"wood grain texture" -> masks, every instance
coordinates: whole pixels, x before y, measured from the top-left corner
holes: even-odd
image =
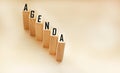
[[[56,50],[56,61],[58,62],[62,62],[64,54],[65,43],[63,42],[59,42]]]
[[[31,36],[35,36],[35,28],[36,18],[30,18],[29,21],[29,31]]]
[[[24,28],[25,30],[29,30],[29,16],[30,12],[28,11],[23,11],[23,20]]]
[[[56,55],[56,50],[58,43],[58,36],[51,35],[50,37],[49,50],[49,54],[54,55]]]
[[[50,36],[50,30],[43,30],[43,47],[45,48],[49,48]]]
[[[36,34],[36,40],[41,41],[43,40],[43,22],[39,23],[36,23],[35,28],[35,34],[36,32],[35,36]]]

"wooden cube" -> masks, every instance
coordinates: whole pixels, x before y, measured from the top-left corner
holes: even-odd
[[[58,62],[62,62],[64,54],[65,43],[63,42],[59,42],[56,50],[56,61]]]
[[[23,11],[23,20],[24,28],[25,30],[29,30],[29,17],[30,11]]]
[[[43,30],[43,47],[45,48],[49,48],[50,36],[50,30]]]
[[[36,18],[30,18],[29,21],[29,31],[31,36],[35,36],[35,28]]]
[[[56,55],[56,50],[58,43],[58,36],[53,35],[51,36],[50,37],[49,50],[49,54],[54,55]]]
[[[35,34],[36,32],[35,36],[36,34],[36,40],[41,41],[43,40],[43,22],[39,23],[36,23],[35,28]]]

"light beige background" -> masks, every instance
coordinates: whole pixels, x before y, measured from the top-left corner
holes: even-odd
[[[29,0],[30,9],[35,9],[37,12],[37,14],[42,14],[44,17],[44,19],[51,22],[51,29],[52,27],[56,27],[59,29],[59,33],[64,33],[66,44],[65,52],[65,56],[63,62],[60,64],[57,63],[53,57],[48,54],[48,50],[42,48],[42,42],[37,42],[34,37],[29,36],[28,32],[24,31],[23,26],[22,16],[22,12],[25,2],[24,0],[0,0],[0,73],[120,73],[120,1],[118,0],[107,0],[103,1],[99,0],[61,0]]]

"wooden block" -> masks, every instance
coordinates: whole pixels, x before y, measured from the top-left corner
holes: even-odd
[[[43,47],[45,48],[49,48],[50,36],[50,30],[43,30]]]
[[[23,11],[23,20],[24,28],[25,30],[29,30],[29,16],[30,12],[28,11]]]
[[[29,21],[29,31],[31,36],[35,36],[35,28],[36,18],[30,18]]]
[[[65,43],[63,42],[59,42],[56,50],[56,61],[58,62],[62,62],[64,53]]]
[[[49,54],[54,55],[56,55],[56,50],[58,43],[58,36],[53,35],[51,36],[50,37],[49,50]]]
[[[39,23],[36,23],[35,28],[35,34],[36,32],[35,36],[36,34],[36,40],[41,41],[43,40],[43,22]]]

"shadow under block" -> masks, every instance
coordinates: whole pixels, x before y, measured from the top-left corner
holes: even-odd
[[[40,23],[36,23],[35,28],[35,34],[36,32],[35,36],[36,34],[36,38],[38,41],[42,41],[43,39],[43,23],[42,22]]]
[[[59,42],[57,47],[56,50],[56,61],[58,62],[62,62],[64,53],[65,43],[63,42]]]
[[[30,18],[29,21],[29,31],[31,36],[35,36],[35,27],[36,19],[34,18]]]
[[[56,55],[56,50],[58,42],[58,36],[55,36],[54,35],[50,36],[50,37],[49,50],[49,54],[54,55]]]
[[[29,16],[30,12],[28,11],[23,11],[23,20],[24,28],[25,30],[29,30]]]
[[[45,48],[49,48],[50,36],[50,30],[43,30],[43,47]]]

